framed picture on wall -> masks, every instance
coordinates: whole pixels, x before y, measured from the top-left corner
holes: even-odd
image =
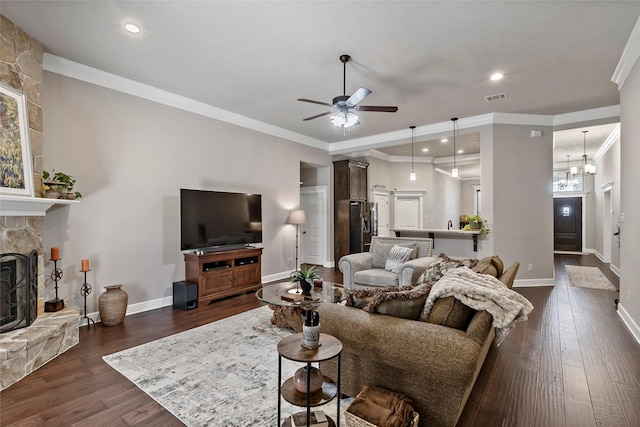
[[[26,98],[24,94],[12,88],[0,83],[0,194],[5,195],[28,196],[34,197],[34,191],[32,170],[29,137]]]

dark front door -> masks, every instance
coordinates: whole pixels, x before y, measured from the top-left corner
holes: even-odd
[[[554,250],[559,251],[563,251],[582,252],[582,197],[576,197],[574,198],[554,198]]]

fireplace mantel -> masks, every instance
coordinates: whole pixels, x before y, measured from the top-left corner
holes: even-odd
[[[81,203],[77,200],[55,199],[33,197],[1,195],[0,198],[0,216],[46,216],[46,211],[55,205],[68,205]]]

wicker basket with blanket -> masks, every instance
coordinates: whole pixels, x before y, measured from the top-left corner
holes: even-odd
[[[390,391],[379,387],[371,386],[365,386],[362,390],[351,404],[345,411],[345,418],[347,427],[418,427],[419,419],[419,414],[414,411],[414,405],[412,400],[403,394]]]

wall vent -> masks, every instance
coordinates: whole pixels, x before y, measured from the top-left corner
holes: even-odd
[[[506,99],[507,98],[507,94],[504,92],[502,93],[486,96],[485,97],[486,101],[488,102],[497,100]]]

